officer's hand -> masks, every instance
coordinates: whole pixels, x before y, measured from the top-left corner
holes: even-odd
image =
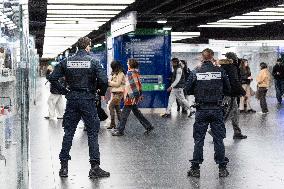
[[[167,92],[170,92],[172,89],[172,87],[169,87],[167,90]]]

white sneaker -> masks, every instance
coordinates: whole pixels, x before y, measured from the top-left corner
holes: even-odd
[[[267,112],[263,112],[261,111],[256,113],[260,114],[264,115],[269,113]]]
[[[189,118],[193,116],[195,113],[195,111],[191,111],[189,110],[187,115],[188,115]]]

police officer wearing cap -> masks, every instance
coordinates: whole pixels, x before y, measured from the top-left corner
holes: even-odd
[[[223,141],[226,135],[222,105],[223,95],[231,91],[229,80],[223,69],[217,66],[213,66],[213,60],[214,52],[210,49],[206,49],[202,51],[203,62],[200,67],[197,68],[193,71],[188,80],[185,88],[189,94],[193,94],[195,97],[195,101],[197,105],[196,110],[196,114],[193,132],[194,144],[195,142],[194,148],[193,159],[189,161],[191,161],[191,168],[188,172],[188,176],[195,177],[200,177],[200,165],[203,161],[203,152],[204,140],[209,123],[212,130],[215,154],[214,155],[215,162],[219,165],[219,177],[225,177],[229,175],[229,173],[226,168],[229,159],[225,157],[225,149]]]
[[[68,177],[68,161],[72,159],[69,153],[72,145],[72,141],[78,124],[82,117],[87,128],[89,152],[91,168],[89,172],[89,177],[92,178],[106,177],[110,176],[110,173],[103,170],[99,167],[100,163],[100,156],[98,140],[98,134],[100,126],[100,122],[97,114],[95,94],[96,94],[98,83],[103,89],[107,88],[108,82],[107,76],[99,62],[94,60],[89,54],[91,47],[91,41],[88,37],[83,37],[78,40],[77,45],[78,49],[77,53],[73,56],[63,60],[56,66],[53,72],[48,78],[50,82],[60,88],[58,81],[58,78],[65,77],[70,91],[65,90],[67,94],[66,95],[67,103],[65,113],[63,117],[63,126],[65,134],[64,134],[61,151],[59,155],[61,166],[59,173],[60,177]]]

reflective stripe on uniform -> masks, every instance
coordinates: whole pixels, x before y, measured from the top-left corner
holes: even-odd
[[[67,61],[67,68],[91,68],[91,62],[89,61]]]
[[[198,80],[213,80],[213,79],[217,80],[222,79],[222,75],[221,72],[207,72],[203,73],[196,73],[197,79]]]

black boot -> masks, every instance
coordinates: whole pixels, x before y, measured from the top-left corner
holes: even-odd
[[[187,114],[187,110],[184,108],[182,108],[182,114]]]
[[[109,177],[110,175],[110,173],[101,169],[99,166],[99,165],[96,161],[92,161],[90,162],[91,164],[91,168],[89,172],[89,178],[94,178]]]
[[[61,168],[59,172],[59,176],[62,177],[68,177],[68,161],[61,161],[60,164],[61,164]]]
[[[226,166],[223,166],[219,165],[219,177],[227,177],[229,174],[228,169],[227,171]]]
[[[116,127],[115,122],[116,121],[112,120],[109,127],[106,128],[108,129],[112,129]]]
[[[199,164],[193,163],[192,164],[190,170],[188,172],[188,176],[193,177],[200,178],[200,168]]]

